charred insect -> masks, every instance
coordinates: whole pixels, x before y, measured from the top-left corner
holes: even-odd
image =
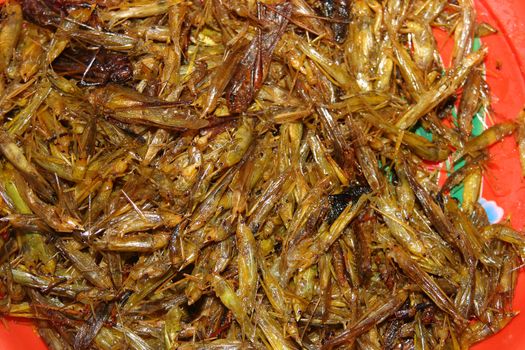
[[[525,252],[525,238],[506,223],[491,225],[479,201],[485,171],[492,161],[488,148],[515,133],[525,170],[525,114],[479,133],[473,126],[479,111],[490,107],[490,97],[482,65],[488,49],[472,50],[475,37],[494,32],[492,27],[475,23],[475,10],[471,0],[281,0],[273,1],[239,0],[180,1],[176,0],[8,0],[0,8],[0,306],[1,315],[33,319],[49,349],[349,349],[466,349],[504,327],[516,313],[511,309],[516,282]],[[435,32],[444,29],[454,42],[450,69],[441,58]],[[436,169],[445,161],[454,167],[443,184],[436,179]],[[457,121],[450,113],[458,101]],[[424,128],[432,137],[419,136]]]
[[[125,55],[114,52],[110,52],[102,48],[94,50],[73,50],[65,51],[53,61],[52,66],[56,73],[68,77],[78,79],[81,86],[93,86],[104,85],[110,82],[120,84],[124,83],[131,79],[133,74],[130,59]]]

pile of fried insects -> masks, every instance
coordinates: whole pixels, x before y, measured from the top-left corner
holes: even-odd
[[[516,314],[511,308],[521,258],[525,257],[525,239],[505,223],[491,225],[478,201],[484,170],[489,159],[487,148],[514,133],[525,152],[525,128],[512,121],[494,125],[477,135],[472,132],[478,110],[490,110],[490,98],[482,67],[487,48],[473,49],[476,38],[495,33],[489,24],[477,23],[473,0],[126,0],[8,0],[0,9],[0,232],[0,314],[33,320],[49,349],[357,349],[465,349],[502,329]],[[435,33],[448,34],[453,45],[451,63],[442,61]],[[440,183],[437,164],[446,161],[465,164]],[[465,189],[461,202],[450,194],[460,185]],[[419,129],[431,134],[431,140],[420,135]]]

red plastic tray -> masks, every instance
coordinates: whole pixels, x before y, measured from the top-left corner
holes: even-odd
[[[521,18],[525,13],[525,0],[476,0],[479,20],[488,22],[499,30],[499,34],[484,38],[483,42],[490,50],[486,63],[487,79],[493,95],[492,111],[489,118],[496,122],[504,120],[513,119],[525,104],[525,22]],[[522,229],[525,225],[525,189],[525,180],[521,177],[521,173],[515,141],[511,137],[500,144],[493,146],[483,189],[483,198],[493,202],[503,210],[503,220],[509,219],[515,228]],[[514,302],[514,310],[522,310],[524,314],[519,315],[501,332],[474,347],[475,350],[506,350],[525,349],[525,272],[521,272]],[[0,350],[46,350],[46,347],[36,332],[31,322],[9,319],[0,326]]]
[[[489,47],[489,56],[486,63],[487,79],[493,95],[492,116],[496,122],[515,118],[517,114],[525,104],[525,23],[522,17],[525,13],[525,0],[477,0],[478,14],[480,19],[488,22],[497,28],[501,33],[483,39],[483,43]],[[525,181],[521,175],[521,169],[519,163],[515,140],[510,138],[491,149],[492,155],[484,185],[483,197],[489,200],[494,200],[504,211],[504,218],[509,218],[513,226],[519,229],[523,229],[525,225]],[[522,269],[515,294],[514,309],[522,312],[502,331],[474,347],[475,350],[506,350],[525,349],[525,273]]]

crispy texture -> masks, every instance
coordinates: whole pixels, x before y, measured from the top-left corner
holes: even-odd
[[[505,224],[491,225],[477,202],[490,146],[516,132],[525,170],[525,118],[492,126],[480,135],[472,135],[472,120],[480,108],[488,108],[490,101],[482,67],[487,48],[471,51],[474,35],[489,35],[491,27],[477,24],[472,1],[422,0],[195,0],[9,0],[0,10],[0,227],[5,234],[0,240],[0,310],[3,315],[33,319],[50,349],[358,349],[466,349],[504,327],[513,318],[512,301],[520,262],[525,255],[525,239]],[[433,33],[436,28],[449,31],[454,44],[451,68],[444,68]],[[465,161],[440,188],[425,162],[447,161]],[[463,203],[458,203],[450,194],[458,185],[464,185]],[[458,96],[458,123],[451,122],[450,108]],[[415,132],[420,126],[433,134],[430,141]]]

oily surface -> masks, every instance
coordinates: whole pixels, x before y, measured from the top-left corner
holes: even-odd
[[[472,115],[490,102],[480,68],[487,50],[470,51],[474,35],[487,35],[490,29],[476,23],[471,3],[342,1],[253,3],[223,2],[82,2],[23,1],[2,7],[2,127],[0,137],[4,230],[10,236],[3,241],[3,313],[37,319],[41,334],[51,348],[330,348],[343,344],[351,348],[465,348],[503,327],[512,317],[511,303],[523,241],[520,235],[504,225],[490,226],[477,202],[487,147],[516,131],[521,141],[521,126],[507,121],[477,136],[472,135]],[[455,42],[452,67],[444,71],[430,27],[451,31]],[[451,156],[453,161],[466,160],[441,188],[424,162],[441,162]],[[461,206],[448,193],[459,184],[466,186]],[[430,142],[414,132],[419,125],[433,134]],[[454,104],[459,118],[455,127],[447,121]]]

